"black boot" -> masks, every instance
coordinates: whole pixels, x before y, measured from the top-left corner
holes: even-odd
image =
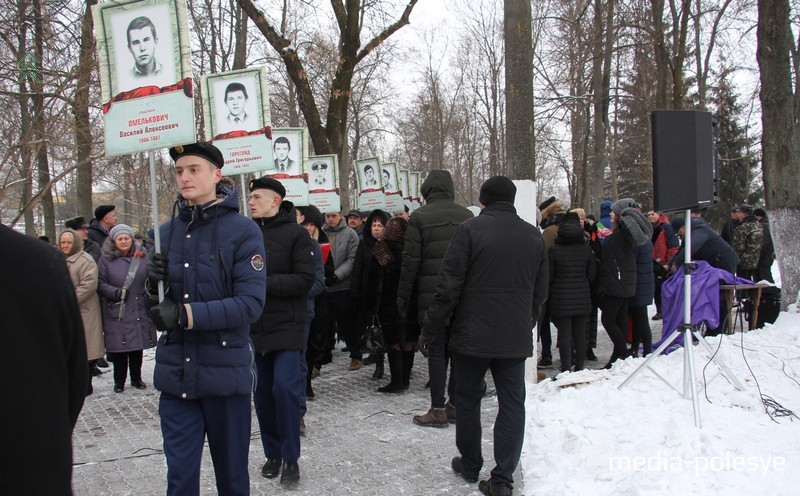
[[[375,370],[372,376],[373,379],[379,379],[383,378],[384,374],[384,353],[374,354],[370,356],[374,356],[375,364]]]
[[[390,350],[388,353],[388,358],[391,378],[390,379],[390,383],[383,387],[377,389],[378,392],[391,393],[396,393],[404,391],[408,388],[403,385],[403,356],[401,350]]]
[[[410,377],[414,362],[415,352],[413,349],[408,351],[402,351],[403,363],[403,385],[407,388],[410,384]]]

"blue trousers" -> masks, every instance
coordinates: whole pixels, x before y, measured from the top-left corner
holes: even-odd
[[[159,404],[164,451],[166,456],[168,471],[168,482],[167,495],[172,496],[195,496],[199,494],[200,471],[204,441],[207,437],[216,477],[218,495],[231,496],[250,495],[248,465],[251,420],[249,395],[243,395],[186,400],[162,393]]]
[[[308,352],[308,340],[310,332],[311,320],[306,321],[304,333],[304,347],[301,353],[300,362],[300,375],[298,378],[298,385],[300,397],[300,416],[304,417],[307,411],[306,390],[308,371],[308,362],[306,356]]]
[[[491,472],[491,480],[513,485],[513,473],[519,462],[523,441],[525,422],[525,394],[524,371],[525,358],[513,358],[507,359],[474,357],[454,353],[453,357],[458,373],[456,385],[456,445],[461,455],[464,467],[469,470],[480,470],[483,464],[481,444],[481,418],[480,405],[483,392],[483,382],[486,371],[491,370],[497,392],[499,407],[494,427],[494,455],[496,466]]]
[[[279,351],[265,354],[256,354],[257,384],[254,402],[261,434],[262,443],[266,458],[270,459],[281,458],[287,463],[296,463],[300,454],[300,434],[299,430],[301,397],[298,385],[300,370],[300,351]]]

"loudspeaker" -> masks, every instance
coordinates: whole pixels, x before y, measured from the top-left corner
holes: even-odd
[[[688,209],[709,207],[717,203],[716,186],[717,171],[716,136],[716,121],[709,112],[685,110],[656,110],[651,113],[654,201],[654,210],[662,212],[680,211]]]

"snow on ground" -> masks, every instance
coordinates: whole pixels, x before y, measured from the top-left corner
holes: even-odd
[[[529,388],[526,407],[528,417],[522,459],[524,494],[573,495],[726,494],[769,495],[794,495],[800,492],[800,417],[769,418],[758,396],[760,391],[800,416],[800,313],[782,313],[776,323],[764,329],[706,340],[746,388],[740,393],[722,376],[714,363],[707,366],[709,354],[698,345],[693,347],[696,369],[702,429],[694,428],[692,403],[668,387],[648,369],[620,391],[618,387],[645,359],[639,358],[617,363],[611,371],[591,370],[559,375],[556,381],[545,381]],[[656,359],[650,365],[682,392],[683,348]],[[592,381],[561,388],[559,382]]]

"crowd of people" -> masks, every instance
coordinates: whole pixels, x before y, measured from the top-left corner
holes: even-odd
[[[124,393],[126,382],[138,390],[148,387],[142,375],[143,350],[157,346],[153,386],[160,391],[159,410],[168,474],[168,494],[198,494],[202,446],[207,438],[220,494],[249,494],[248,461],[253,401],[265,460],[260,474],[290,487],[300,479],[299,457],[309,399],[314,399],[313,379],[325,373],[338,342],[349,355],[348,369],[354,372],[372,364],[377,394],[401,394],[409,388],[417,350],[427,358],[430,395],[429,411],[412,419],[419,427],[456,427],[457,455],[450,465],[466,481],[477,482],[481,467],[480,400],[486,389],[484,374],[491,369],[500,405],[494,432],[496,467],[478,489],[485,494],[511,494],[524,428],[524,361],[533,354],[534,325],[542,344],[539,367],[552,367],[552,323],[562,372],[583,370],[587,361],[596,361],[598,317],[614,345],[606,367],[628,356],[653,353],[648,307],[655,301],[655,320],[662,318],[661,286],[682,264],[683,219],[643,209],[631,199],[602,202],[599,219],[552,196],[539,205],[540,230],[520,219],[514,207],[516,188],[505,176],[492,177],[481,186],[479,216],[455,202],[454,180],[446,170],[431,170],[420,189],[426,203],[415,211],[321,212],[314,206],[293,206],[279,180],[264,177],[250,181],[248,191],[250,218],[240,215],[237,188],[222,175],[223,155],[211,143],[198,143],[170,148],[179,194],[170,220],[160,226],[161,250],[155,253],[131,227],[118,221],[114,205],[100,205],[88,225],[82,216],[67,220],[57,240],[73,285],[84,329],[87,395],[93,391],[91,378],[104,356],[113,365],[114,393]],[[756,281],[771,280],[772,247],[764,212],[740,204],[719,236],[696,212],[691,220],[693,258]],[[381,346],[364,349],[365,329],[380,326]]]

